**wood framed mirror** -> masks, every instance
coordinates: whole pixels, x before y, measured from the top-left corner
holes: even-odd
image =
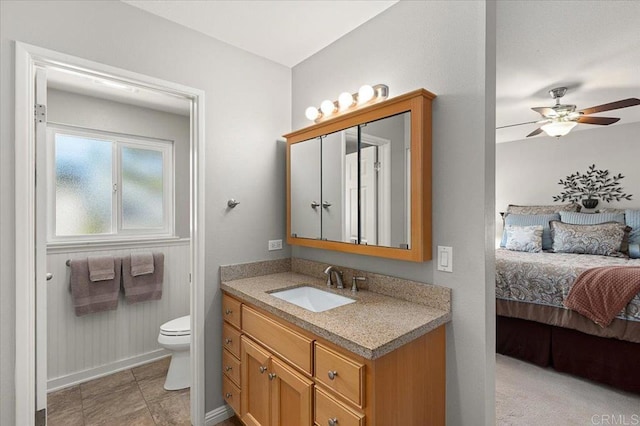
[[[430,260],[432,256],[431,202],[432,144],[431,135],[432,117],[431,103],[436,95],[421,89],[334,117],[284,136],[287,140],[287,244],[418,262]]]

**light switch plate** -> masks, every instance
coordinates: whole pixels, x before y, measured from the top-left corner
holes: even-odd
[[[437,253],[438,253],[437,260],[437,270],[445,272],[453,272],[452,247],[442,246],[438,246]]]
[[[268,243],[268,250],[270,251],[277,250],[281,250],[283,246],[282,245],[282,240],[280,239],[276,240],[269,240]]]

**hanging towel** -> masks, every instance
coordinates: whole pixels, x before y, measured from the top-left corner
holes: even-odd
[[[131,254],[131,275],[134,277],[142,275],[151,274],[154,272],[154,260],[152,252],[144,252],[142,253]]]
[[[87,258],[89,271],[89,275],[90,281],[95,282],[109,280],[113,280],[115,276],[115,271],[114,256],[91,256]]]
[[[90,281],[88,259],[72,260],[69,262],[70,270],[70,289],[74,308],[76,316],[81,316],[93,313],[117,309],[120,285],[121,258],[114,258],[114,279],[95,282]]]
[[[136,276],[132,276],[131,261],[132,256],[126,256],[122,259],[123,263],[123,278],[122,282],[126,301],[130,304],[135,303],[153,300],[157,300],[161,299],[162,293],[163,278],[164,272],[164,253],[153,253],[154,269],[154,273]]]

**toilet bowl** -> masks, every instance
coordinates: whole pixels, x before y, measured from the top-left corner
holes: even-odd
[[[158,342],[162,347],[171,352],[171,360],[164,386],[165,390],[177,390],[186,388],[191,386],[190,367],[190,345],[191,339],[190,316],[188,315],[167,322],[160,327],[160,332],[158,338]]]

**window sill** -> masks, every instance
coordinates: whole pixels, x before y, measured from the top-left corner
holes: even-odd
[[[182,245],[188,245],[190,242],[190,238],[170,237],[163,237],[159,238],[144,238],[126,239],[112,240],[90,241],[56,242],[47,244],[47,254],[78,252],[105,250],[112,250],[138,248],[171,246]]]

